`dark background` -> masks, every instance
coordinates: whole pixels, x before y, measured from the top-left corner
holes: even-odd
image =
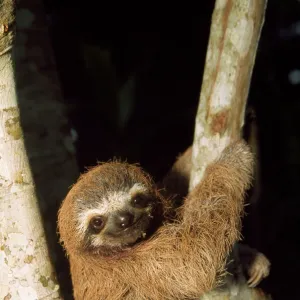
[[[44,0],[54,50],[68,115],[73,128],[77,133],[77,157],[81,172],[98,161],[105,161],[115,156],[134,162],[138,162],[159,181],[172,164],[176,156],[192,143],[195,117],[198,103],[211,17],[215,1],[199,1],[197,8],[169,7],[169,11],[164,13],[157,7],[129,8],[123,9],[116,3],[110,8],[102,6],[99,1],[80,2],[56,0]],[[260,219],[260,236],[252,246],[267,254],[272,264],[271,275],[260,285],[276,299],[298,299],[297,288],[300,263],[298,257],[300,250],[299,218],[300,148],[299,130],[300,108],[300,83],[296,84],[289,79],[294,70],[300,70],[300,0],[270,0],[259,46],[248,101],[255,107],[259,129],[259,142],[261,146],[262,195],[259,202],[258,211]],[[64,280],[68,271],[61,264],[57,267],[60,280]],[[70,285],[63,284],[66,293],[70,293]]]

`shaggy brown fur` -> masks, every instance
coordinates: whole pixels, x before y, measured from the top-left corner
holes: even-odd
[[[269,275],[271,264],[267,257],[262,253],[253,248],[249,247],[248,245],[237,242],[234,249],[230,254],[227,260],[228,262],[226,269],[229,272],[222,288],[226,288],[248,281],[249,287],[256,287],[263,279]],[[188,192],[190,177],[192,166],[192,146],[190,146],[184,153],[179,156],[161,184],[164,188],[163,192],[164,196],[172,198],[172,202],[177,206],[181,205]],[[251,208],[255,205],[258,200],[260,192],[259,163],[257,149],[258,145],[257,136],[257,125],[253,115],[254,113],[252,109],[247,114],[248,119],[244,131],[245,138],[256,158],[254,172],[254,184],[248,192],[247,203],[249,203]],[[250,213],[250,217],[254,218],[256,224],[259,222]],[[257,236],[257,228],[253,231]],[[255,211],[251,209],[251,213],[255,214]]]
[[[178,220],[167,221],[155,232],[151,238],[119,253],[106,256],[87,251],[82,248],[82,243],[76,231],[76,212],[74,208],[79,195],[81,199],[89,201],[98,201],[108,184],[115,188],[122,183],[122,175],[129,173],[138,182],[142,182],[155,189],[151,180],[138,167],[120,163],[116,164],[115,173],[106,174],[106,167],[109,163],[98,166],[83,176],[72,189],[64,201],[59,212],[58,223],[61,238],[70,260],[75,300],[88,300],[105,299],[109,300],[128,299],[146,300],[169,299],[195,299],[216,286],[224,274],[225,261],[233,245],[240,237],[241,216],[243,212],[244,195],[251,182],[253,170],[253,157],[247,145],[243,142],[237,142],[226,148],[219,159],[207,167],[204,178],[187,197],[183,205],[178,211]]]

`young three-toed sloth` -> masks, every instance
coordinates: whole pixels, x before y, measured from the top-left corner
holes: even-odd
[[[58,223],[61,239],[69,257],[75,300],[87,299],[92,300],[105,299],[109,300],[128,299],[146,300],[167,299],[196,299],[218,285],[224,276],[226,260],[234,244],[240,237],[241,216],[243,212],[244,196],[251,183],[253,171],[253,156],[245,142],[240,141],[228,146],[217,160],[209,165],[202,180],[186,197],[183,204],[175,209],[172,204],[172,197],[159,189],[139,166],[118,162],[110,162],[98,165],[82,176],[68,194],[59,211]],[[184,154],[177,162],[176,172],[181,164],[183,167],[181,175],[185,174],[187,165],[184,161],[188,154]],[[172,170],[166,180],[166,184],[172,190],[169,179],[175,176]],[[178,187],[175,179],[172,186]]]

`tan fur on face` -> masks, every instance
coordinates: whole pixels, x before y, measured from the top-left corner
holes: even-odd
[[[103,182],[103,176],[110,178],[111,188],[117,186],[117,182],[122,182],[122,178],[117,174],[135,174],[130,177],[144,185],[149,190],[153,189],[153,183],[148,175],[144,174],[138,167],[120,163],[114,165],[104,164],[99,166],[82,176],[81,180],[74,186],[64,201],[59,212],[58,222],[61,239],[70,259],[72,279],[74,287],[74,295],[76,300],[122,299],[131,300],[195,299],[215,287],[224,274],[225,261],[233,245],[239,238],[244,195],[251,182],[253,170],[253,157],[247,145],[242,142],[238,142],[225,149],[219,160],[209,166],[202,181],[187,197],[184,204],[178,211],[178,219],[174,222],[167,222],[148,240],[115,256],[105,257],[86,252],[81,249],[81,243],[76,232],[76,201],[83,196],[94,197],[95,202],[103,194],[107,194],[107,181]]]
[[[99,209],[89,209],[91,210],[83,211],[78,214],[77,231],[82,239],[83,237],[84,239],[84,235],[87,229],[92,218],[98,215],[101,215],[101,210]]]
[[[86,231],[92,218],[96,216],[105,216],[112,213],[123,209],[126,204],[136,195],[142,193],[147,193],[147,187],[140,183],[135,183],[129,188],[125,190],[117,191],[109,191],[106,197],[102,197],[99,202],[95,202],[94,208],[86,209],[83,204],[84,209],[78,209],[77,214],[77,231],[80,237],[83,238]],[[102,244],[100,235],[99,237],[93,237],[94,245],[98,246]],[[85,204],[86,199],[77,199],[77,202]]]
[[[146,187],[139,183],[135,183],[132,188],[131,188],[129,192],[131,196],[132,197],[133,197],[138,194],[146,193],[147,191]]]

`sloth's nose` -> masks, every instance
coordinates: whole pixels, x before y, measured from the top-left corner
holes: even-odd
[[[115,221],[117,226],[123,229],[125,229],[129,227],[133,224],[134,218],[133,214],[129,212],[119,212],[116,217]]]

